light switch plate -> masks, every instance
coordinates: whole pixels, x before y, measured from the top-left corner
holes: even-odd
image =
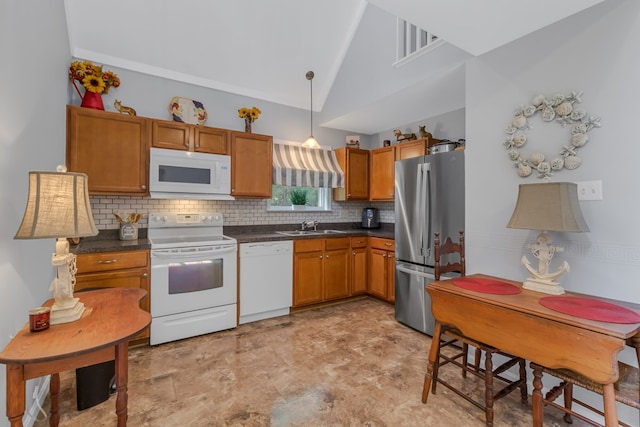
[[[593,181],[577,182],[578,200],[603,200],[602,181],[598,180],[597,181]]]

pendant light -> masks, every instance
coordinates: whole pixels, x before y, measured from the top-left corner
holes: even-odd
[[[313,136],[313,109],[312,80],[314,77],[314,72],[309,70],[306,74],[306,79],[310,81],[310,117],[311,129],[310,136],[302,145],[302,147],[309,148],[317,149],[321,148],[319,144]]]

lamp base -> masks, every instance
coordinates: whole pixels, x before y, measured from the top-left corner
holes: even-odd
[[[54,304],[51,309],[50,320],[51,325],[59,324],[68,323],[75,321],[81,318],[83,313],[85,309],[84,304],[79,301],[79,298],[73,298],[73,303],[64,307],[58,307]]]
[[[565,290],[558,284],[560,283],[550,280],[544,280],[533,278],[528,278],[523,285],[523,289],[526,289],[538,292],[554,295],[561,295],[565,293]]]

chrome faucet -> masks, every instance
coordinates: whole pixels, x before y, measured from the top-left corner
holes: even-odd
[[[316,220],[312,220],[310,221],[303,221],[302,223],[301,230],[304,231],[313,228],[313,231],[317,231],[317,225],[320,223]]]

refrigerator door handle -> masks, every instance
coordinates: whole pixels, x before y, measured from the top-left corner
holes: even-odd
[[[421,197],[427,200],[421,200],[420,206],[426,206],[424,220],[421,224],[419,230],[422,242],[421,241],[422,254],[425,258],[425,260],[429,259],[431,250],[431,238],[432,232],[431,228],[432,224],[431,215],[432,206],[431,187],[431,174],[431,164],[429,163],[420,164],[421,168],[421,181],[420,185],[421,189],[420,193]],[[424,225],[427,224],[427,230],[425,235]]]
[[[425,163],[420,163],[417,168],[416,185],[416,192],[415,197],[416,203],[414,206],[415,211],[414,218],[420,219],[420,210],[424,205],[424,191],[423,189],[425,172],[424,171]],[[426,258],[424,251],[424,221],[418,221],[418,234],[419,242],[420,254],[423,258],[423,263]]]

